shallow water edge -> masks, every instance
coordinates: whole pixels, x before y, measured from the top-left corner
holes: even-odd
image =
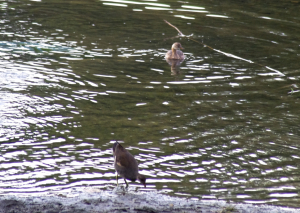
[[[30,194],[23,196],[8,195],[0,197],[0,213],[14,212],[23,213],[41,212],[44,213],[76,213],[83,212],[87,213],[94,212],[164,212],[183,212],[187,213],[198,212],[225,212],[256,213],[274,212],[287,213],[295,213],[300,211],[299,209],[288,208],[268,205],[258,205],[246,204],[228,203],[224,201],[212,200],[206,200],[198,201],[170,196],[157,193],[158,192],[138,192],[134,189],[131,189],[125,192],[122,188],[115,189],[112,191],[104,191],[93,188],[86,188],[82,191],[74,191],[67,194],[51,194],[40,196],[30,196]]]

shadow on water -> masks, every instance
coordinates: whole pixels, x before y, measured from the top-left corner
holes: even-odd
[[[41,194],[51,191],[69,191],[73,188],[89,186],[111,190],[116,185],[112,153],[112,146],[115,141],[124,142],[124,146],[134,155],[140,164],[140,172],[148,177],[146,190],[157,190],[163,193],[201,199],[216,199],[238,201],[248,203],[268,203],[299,207],[299,128],[298,57],[299,39],[299,14],[297,10],[298,2],[284,1],[257,4],[255,0],[237,4],[233,1],[200,3],[196,1],[185,3],[169,1],[58,1],[30,1],[1,2],[0,40],[0,172],[1,176],[0,189],[2,194],[34,193]],[[165,62],[164,55],[174,42],[180,42],[184,47],[185,61]],[[162,20],[167,20],[188,36],[178,37],[176,31]]]

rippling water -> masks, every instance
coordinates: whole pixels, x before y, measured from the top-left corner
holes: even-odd
[[[0,175],[0,190],[1,194],[14,193],[45,193],[68,190],[77,187],[92,186],[109,190],[116,186],[112,154],[112,144],[119,140],[139,160],[141,173],[147,176],[148,188],[140,190],[156,190],[173,195],[185,196],[196,199],[219,199],[253,203],[268,203],[299,207],[299,177],[300,173],[299,136],[299,44],[299,3],[290,1],[280,1],[276,3],[258,5],[255,0],[240,4],[230,1],[200,3],[196,0],[189,3],[166,1],[139,1],[105,0],[100,1],[29,1],[1,2],[0,40]],[[164,59],[164,54],[176,40],[183,45],[186,58],[184,62],[170,66]],[[178,27],[186,36],[178,36],[176,30],[165,23],[164,19]],[[142,187],[138,182],[132,185]]]

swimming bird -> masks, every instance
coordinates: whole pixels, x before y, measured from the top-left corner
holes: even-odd
[[[135,182],[133,181],[139,180],[146,188],[146,179],[144,175],[139,174],[138,168],[138,164],[137,162],[131,153],[130,153],[123,147],[117,142],[115,142],[113,146],[114,166],[117,173],[116,175],[117,183],[117,187],[118,185],[118,174],[122,177],[123,177],[126,184],[126,188],[128,188],[128,184],[126,180],[126,179]]]
[[[178,42],[176,42],[172,45],[171,50],[168,51],[165,56],[166,59],[176,59],[183,60],[185,57],[183,53],[180,49],[184,49],[180,43]]]

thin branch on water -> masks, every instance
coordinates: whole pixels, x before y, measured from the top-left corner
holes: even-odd
[[[199,44],[201,44],[208,48],[213,50],[214,51],[221,53],[229,57],[230,57],[241,60],[245,61],[249,63],[253,63],[272,71],[278,74],[278,75],[285,76],[283,73],[277,70],[267,66],[259,64],[247,59],[241,58],[243,57],[236,56],[232,54],[224,52],[220,50],[218,50],[207,45],[202,42],[200,42],[190,37],[186,36],[175,26],[168,22],[169,21],[164,20],[166,23],[178,31],[179,35],[183,37],[187,37],[191,40]]]
[[[170,23],[168,21],[164,20],[167,24],[174,28],[179,32],[180,36],[185,36],[179,29]]]

